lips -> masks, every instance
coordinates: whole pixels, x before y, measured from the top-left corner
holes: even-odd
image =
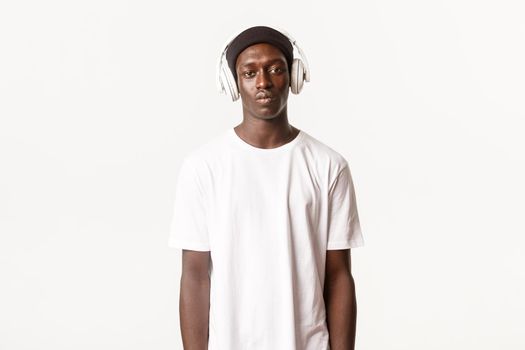
[[[271,95],[266,92],[261,92],[257,93],[255,97],[256,97],[256,100],[265,99],[271,99],[272,97]]]
[[[260,104],[268,104],[272,103],[273,100],[274,102],[274,98],[269,94],[265,92],[260,92],[256,94],[256,102]]]

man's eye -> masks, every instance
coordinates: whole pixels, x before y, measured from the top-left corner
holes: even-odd
[[[245,72],[243,73],[244,77],[249,78],[253,77],[255,73],[254,72],[248,71],[249,72]]]
[[[273,73],[280,73],[284,70],[282,68],[278,67],[273,67],[275,68],[271,68],[270,71]]]

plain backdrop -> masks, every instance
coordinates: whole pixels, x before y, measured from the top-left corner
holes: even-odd
[[[249,2],[243,1],[192,2],[160,1],[6,1],[0,3],[0,350],[182,349],[179,327],[178,303],[181,251],[166,246],[180,160],[187,152],[242,120],[241,104],[217,93],[215,83],[216,60],[227,38],[250,25],[275,25],[288,31],[305,51],[311,67],[311,81],[299,96],[289,95],[289,121],[343,154],[351,165],[365,245],[352,251],[352,271],[356,282],[358,305],[357,350],[516,350],[525,348],[525,226],[524,221],[525,133],[525,7],[522,1],[447,0],[435,1],[410,0]]]

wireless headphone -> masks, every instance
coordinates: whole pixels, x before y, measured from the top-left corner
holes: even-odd
[[[294,39],[286,32],[280,29],[273,28],[283,34],[297,50],[302,59],[298,58],[294,58],[291,66],[290,79],[290,84],[291,92],[295,94],[299,94],[305,82],[310,82],[310,73],[308,63],[305,55]],[[217,67],[216,81],[219,92],[223,94],[228,94],[234,102],[239,99],[240,95],[238,90],[236,81],[225,59],[226,53],[228,48],[232,42],[237,36],[238,34],[228,40],[218,60]]]

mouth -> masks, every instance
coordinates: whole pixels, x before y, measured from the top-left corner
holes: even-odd
[[[268,104],[272,102],[273,100],[274,102],[274,98],[270,97],[264,97],[262,98],[257,98],[256,101],[257,103],[262,104]]]
[[[259,103],[263,104],[270,103],[273,99],[272,94],[271,94],[267,91],[259,91],[255,96],[256,101]]]

